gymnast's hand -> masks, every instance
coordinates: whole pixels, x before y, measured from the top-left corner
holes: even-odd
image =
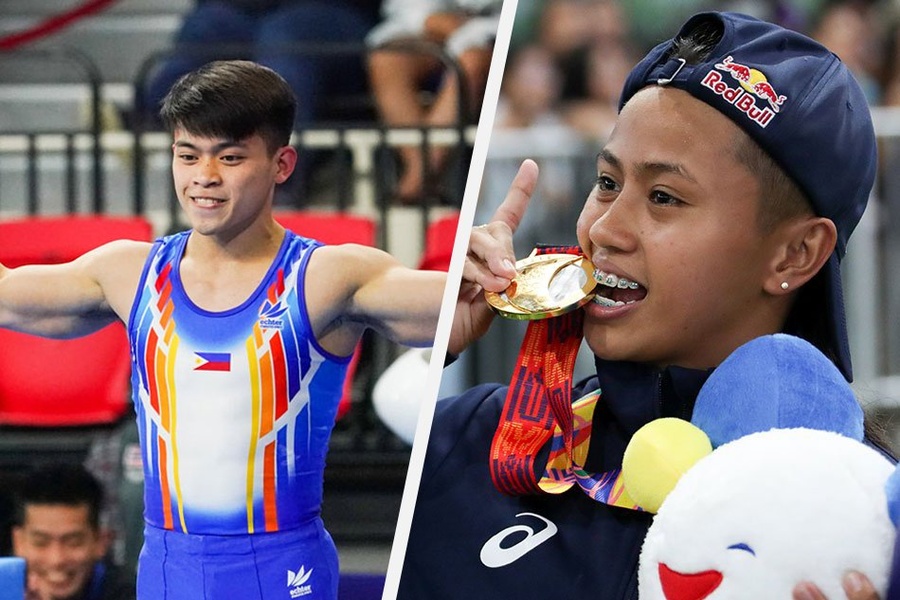
[[[537,164],[529,159],[522,163],[503,202],[497,209],[490,222],[473,228],[470,237],[448,349],[451,354],[457,355],[487,332],[494,315],[484,298],[483,291],[501,292],[506,289],[516,274],[515,267],[516,258],[513,247],[513,236],[520,223],[536,185],[538,174]]]

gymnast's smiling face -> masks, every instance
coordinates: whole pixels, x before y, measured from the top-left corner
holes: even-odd
[[[271,151],[263,137],[256,133],[242,140],[206,137],[190,133],[182,128],[176,128],[174,133],[172,169],[176,192],[180,203],[193,229],[203,235],[217,235],[229,240],[258,223],[268,222],[271,218],[271,210],[275,184],[286,182],[296,165],[297,151],[289,145]]]

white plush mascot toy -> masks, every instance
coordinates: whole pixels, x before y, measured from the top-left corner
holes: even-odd
[[[885,454],[863,442],[862,411],[840,373],[818,350],[799,338],[780,334],[758,338],[739,348],[713,372],[698,397],[691,423],[676,419],[659,419],[638,430],[626,452],[622,471],[626,490],[639,505],[656,515],[643,544],[639,568],[639,587],[641,600],[791,599],[793,588],[801,581],[814,582],[828,598],[844,598],[841,577],[850,568],[864,573],[886,599],[897,528],[890,515],[900,503],[900,477]]]

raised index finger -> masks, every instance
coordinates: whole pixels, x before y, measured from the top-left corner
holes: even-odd
[[[508,225],[512,233],[516,231],[519,225],[536,186],[538,175],[538,166],[532,159],[525,159],[521,165],[504,200],[498,207],[490,221],[502,221]]]

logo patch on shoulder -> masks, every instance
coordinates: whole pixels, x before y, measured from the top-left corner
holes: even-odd
[[[723,61],[715,65],[715,69],[708,72],[702,80],[701,84],[730,103],[761,127],[765,128],[782,109],[787,97],[777,93],[776,89],[761,71],[734,61],[732,56],[727,56]],[[738,84],[735,88],[730,86],[723,73],[727,74]]]
[[[282,300],[278,300],[274,305],[267,299],[260,308],[259,313],[259,325],[261,329],[283,329],[284,324],[282,316],[287,312],[288,306]]]

